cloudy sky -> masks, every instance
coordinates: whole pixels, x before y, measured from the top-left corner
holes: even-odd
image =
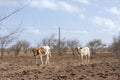
[[[44,38],[49,36],[52,34],[57,34],[58,32],[58,27],[61,27],[61,36],[62,38],[71,39],[75,39],[79,40],[82,45],[84,45],[88,42],[94,39],[101,39],[104,43],[108,44],[111,42],[114,35],[118,35],[118,34],[120,31],[120,0],[30,0],[0,0],[0,18],[1,18],[7,15],[13,11],[25,5],[29,2],[30,2],[28,6],[21,11],[13,15],[7,19],[0,23],[0,25],[2,28],[2,34],[7,34],[7,33],[12,31],[18,26],[21,24],[21,26],[24,30],[19,37],[20,40],[25,40],[29,41],[32,45],[36,45],[39,42]]]

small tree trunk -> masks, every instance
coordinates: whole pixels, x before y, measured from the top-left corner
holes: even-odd
[[[71,51],[72,49],[72,53],[74,57],[75,59],[76,57],[75,52],[72,48]]]
[[[1,52],[1,59],[3,59],[4,49],[2,47]]]

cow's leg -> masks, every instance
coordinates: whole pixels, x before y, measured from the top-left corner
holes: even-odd
[[[43,66],[43,64],[42,55],[40,55],[41,61]]]
[[[88,63],[89,65],[90,56],[88,56]]]
[[[81,59],[80,58],[80,54],[78,57],[79,61],[79,65],[80,65]]]
[[[45,56],[47,57],[46,60],[46,64],[49,64],[49,55]]]
[[[49,55],[51,58],[51,51],[49,49]]]
[[[38,65],[38,59],[37,61],[38,57],[37,55],[36,58],[36,65]]]
[[[85,66],[88,62],[88,56],[86,54],[85,59]]]
[[[83,66],[83,56],[81,56],[81,61]]]
[[[49,64],[49,58],[51,54],[48,50],[46,57],[46,64]]]

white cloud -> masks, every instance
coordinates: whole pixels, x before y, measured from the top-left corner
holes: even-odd
[[[35,35],[40,35],[41,33],[41,31],[40,30],[33,27],[27,27],[25,31],[24,32],[29,34],[32,35],[30,34]]]
[[[14,6],[18,6],[18,2],[15,0],[0,0],[0,6],[9,6],[7,7]]]
[[[62,31],[64,32],[67,33],[65,32],[72,34],[76,34],[74,35],[79,34],[88,34],[88,31],[86,30],[81,30],[71,29],[67,29]]]
[[[87,5],[90,4],[89,0],[76,0],[80,3],[87,4]]]
[[[84,14],[80,14],[80,19],[84,20],[86,17]]]
[[[36,8],[44,8],[54,10],[61,10],[71,13],[80,13],[84,12],[84,9],[82,9],[74,5],[67,3],[69,2],[64,1],[50,0],[35,0],[31,2],[30,5],[31,7]]]
[[[118,8],[114,6],[115,7],[112,7],[108,9],[106,9],[106,11],[116,15],[120,15],[120,9],[118,9]]]
[[[70,4],[64,1],[59,1],[58,3],[58,7],[61,9],[71,13],[78,13],[83,11],[77,7]]]
[[[76,4],[71,4],[67,1],[61,0],[32,0],[28,6],[30,6],[34,8],[40,8],[40,9],[44,8],[52,10],[58,10],[65,11],[69,13],[74,13],[81,14],[82,13],[83,14],[85,10],[85,8],[81,8],[75,5]],[[22,5],[29,2],[31,0],[23,0],[19,1],[15,0],[7,0],[3,1],[5,0],[0,0],[0,6],[17,6]],[[81,1],[85,3],[88,3],[88,0],[82,0],[84,1],[80,0]],[[83,19],[85,17],[83,15],[79,15],[81,16],[79,17]]]
[[[119,26],[118,22],[114,21],[110,19],[97,16],[95,16],[92,18],[92,22],[97,25],[101,27],[101,29],[103,29],[105,31],[110,31],[111,32],[116,30],[117,31],[120,29]]]
[[[31,7],[40,8],[46,8],[50,9],[55,10],[57,7],[56,3],[54,1],[46,0],[33,0],[30,4]]]

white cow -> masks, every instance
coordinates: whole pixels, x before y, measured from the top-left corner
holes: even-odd
[[[89,63],[90,55],[90,49],[87,47],[82,47],[84,48],[78,47],[76,48],[78,53],[79,59],[80,60],[80,56],[81,58],[81,62],[83,65],[84,60],[86,65],[87,64]],[[80,61],[79,61],[79,65],[80,65]],[[84,59],[85,56],[85,61]]]
[[[45,56],[46,56],[46,64],[49,64],[49,58],[51,55],[50,47],[48,46],[41,46],[43,47],[34,48],[32,51],[34,55],[35,57],[36,55],[36,64],[38,64],[38,60],[37,60],[39,56],[43,65],[43,61],[42,57]]]

